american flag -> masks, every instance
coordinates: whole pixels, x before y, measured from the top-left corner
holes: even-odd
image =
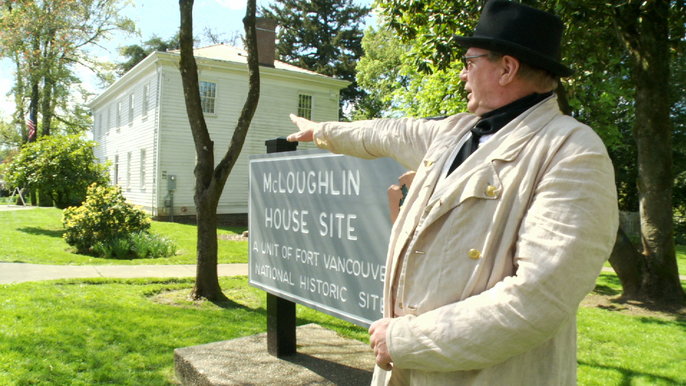
[[[35,122],[30,116],[27,120],[28,134],[28,140],[29,142],[33,142],[36,138],[36,127]]]

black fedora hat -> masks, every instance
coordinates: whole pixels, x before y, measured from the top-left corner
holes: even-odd
[[[573,71],[561,63],[560,45],[563,28],[563,24],[558,17],[550,13],[509,1],[499,0],[491,0],[484,7],[478,23],[472,36],[454,36],[458,43],[465,47],[477,47],[513,56],[529,65],[549,71],[554,75],[563,77],[571,75]]]

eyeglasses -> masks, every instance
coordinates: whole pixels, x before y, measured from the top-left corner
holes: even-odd
[[[463,67],[464,71],[468,72],[471,70],[473,62],[470,60],[473,59],[487,56],[490,54],[479,54],[481,55],[462,56]]]

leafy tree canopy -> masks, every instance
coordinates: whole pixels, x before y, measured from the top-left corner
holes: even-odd
[[[361,41],[363,36],[362,23],[370,12],[369,8],[355,5],[352,0],[315,0],[311,1],[289,0],[277,0],[272,4],[260,10],[262,15],[276,21],[279,26],[277,48],[280,59],[291,64],[323,74],[352,82],[351,86],[342,91],[341,102],[354,107],[364,95],[355,82],[355,66],[362,53]]]
[[[96,142],[84,140],[80,135],[69,135],[65,136],[54,135],[41,137],[35,142],[24,145],[20,151],[5,168],[5,175],[6,181],[10,187],[27,188],[40,191],[49,195],[57,207],[62,208],[72,205],[78,205],[84,200],[88,186],[93,183],[106,184],[108,179],[105,165],[97,163],[93,150]]]
[[[81,94],[73,91],[80,88],[80,80],[76,74],[77,66],[89,68],[105,81],[108,66],[89,54],[87,48],[109,38],[114,30],[133,31],[134,26],[132,21],[119,15],[122,0],[18,0],[14,1],[0,1],[0,55],[13,61],[15,65],[15,83],[12,91],[15,97],[16,110],[14,116],[14,123],[19,130],[24,141],[28,141],[28,131],[24,122],[28,114],[39,128],[39,135],[49,135],[53,126],[63,123],[72,128],[84,129],[90,125],[89,118],[84,114],[83,101],[74,97]]]
[[[127,72],[151,53],[157,51],[164,52],[168,50],[174,50],[180,48],[178,32],[176,35],[166,40],[154,35],[149,39],[140,45],[135,44],[126,46],[120,48],[120,54],[128,59],[125,61],[118,64],[117,67],[120,74]]]

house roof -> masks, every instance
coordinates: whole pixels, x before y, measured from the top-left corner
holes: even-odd
[[[208,63],[215,61],[215,63],[220,63],[224,62],[231,67],[239,65],[247,65],[247,51],[239,48],[224,44],[218,44],[194,49],[194,55],[199,65],[203,62]],[[333,85],[339,89],[345,88],[350,82],[324,75],[283,62],[275,60],[273,68],[260,66],[260,72],[270,73],[280,76],[286,76],[290,77],[295,76],[308,78],[315,81],[327,83]],[[104,91],[88,103],[91,108],[123,85],[126,84],[138,76],[143,68],[149,67],[159,60],[165,57],[180,57],[180,50],[171,50],[166,52],[154,52],[149,55],[134,67],[117,80]]]
[[[225,44],[218,44],[197,48],[194,49],[194,56],[199,57],[241,63],[247,63],[247,51],[236,47]],[[321,76],[326,76],[321,74],[280,61],[276,60],[274,62],[274,68],[296,72]],[[180,53],[180,50],[171,50],[167,52]]]

